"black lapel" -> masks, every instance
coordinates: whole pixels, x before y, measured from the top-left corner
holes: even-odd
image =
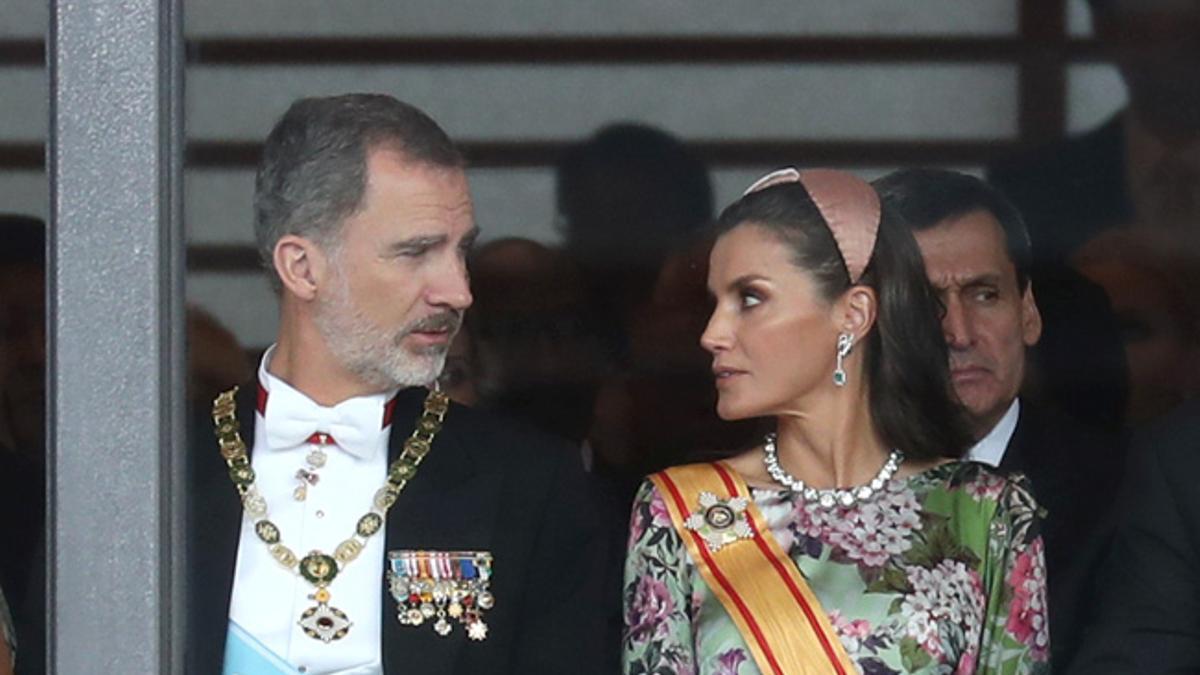
[[[456,424],[455,413],[464,411],[462,407],[452,406],[438,435],[417,473],[388,513],[385,550],[494,550],[493,534],[501,481],[498,476],[479,470],[472,447],[479,445],[460,421]],[[446,637],[438,636],[428,622],[420,626],[401,626],[396,617],[396,603],[389,593],[385,579],[380,581],[383,598],[383,652],[384,672],[425,673],[453,673],[460,649],[466,640],[462,627],[456,625],[454,633]],[[414,388],[399,393],[389,445],[389,463],[398,457],[421,412],[426,389]]]
[[[1030,402],[1022,401],[1017,423],[1000,467],[1001,473],[1022,472],[1031,483],[1039,505],[1054,513],[1062,495],[1074,493],[1073,486],[1063,485],[1062,481],[1078,471],[1071,468],[1070,455],[1071,449],[1063,446],[1061,435],[1057,433],[1054,418],[1048,418],[1046,413]]]
[[[1028,403],[1020,407],[1016,426],[1010,438],[998,468],[1002,473],[1007,474],[1018,472],[1025,472],[1029,470],[1028,463],[1025,453],[1030,441],[1029,437],[1033,433],[1027,411]]]
[[[241,505],[235,489],[228,477],[226,465],[218,450],[210,410],[197,411],[190,438],[191,487],[188,518],[189,624],[188,673],[217,673],[221,670],[241,519]],[[253,448],[255,420],[256,383],[242,385],[237,395],[237,413],[242,437],[248,448]]]

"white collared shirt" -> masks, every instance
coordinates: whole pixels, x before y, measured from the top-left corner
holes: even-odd
[[[1019,399],[1014,399],[1007,411],[992,429],[967,452],[967,459],[996,467],[1000,465],[1017,424],[1020,408]]]
[[[381,675],[381,598],[384,573],[384,533],[368,538],[360,556],[342,569],[330,586],[330,606],[345,611],[353,625],[345,637],[328,643],[306,636],[297,622],[305,610],[318,604],[310,598],[315,589],[309,582],[278,563],[255,533],[252,520],[243,514],[229,618],[281,658],[307,675]],[[316,549],[331,555],[338,544],[353,535],[358,519],[370,510],[375,492],[385,483],[388,433],[377,434],[374,452],[360,452],[360,458],[331,445],[326,446],[327,463],[317,471],[320,480],[307,488],[307,500],[297,502],[292,493],[299,484],[296,471],[307,467],[306,456],[312,446],[308,442],[288,448],[268,448],[265,417],[257,412],[251,461],[258,489],[268,503],[268,518],[279,527],[282,542],[300,558]],[[275,418],[273,407],[308,398],[266,370],[273,347],[264,356],[258,371],[259,382],[269,394],[267,408]],[[378,406],[381,425],[389,393],[363,397]]]

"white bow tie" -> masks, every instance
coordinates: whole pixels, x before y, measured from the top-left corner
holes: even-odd
[[[346,400],[333,407],[320,406],[304,395],[288,386],[275,386],[269,393],[264,414],[267,447],[272,450],[288,450],[304,444],[315,433],[329,434],[331,443],[359,458],[368,459],[384,444],[380,438],[388,433],[383,424],[384,408],[379,397],[359,397]]]

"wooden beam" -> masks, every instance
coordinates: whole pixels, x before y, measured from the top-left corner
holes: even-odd
[[[665,37],[657,36],[456,38],[336,38],[324,37],[200,38],[187,42],[189,65],[267,65],[511,64],[798,63],[974,63],[983,62],[1018,63],[1051,57],[1059,61],[1084,62],[1101,60],[1101,51],[1093,39],[1043,40],[1037,36],[1046,26],[1038,24],[1041,0],[1023,0],[1030,32],[1017,37],[738,37],[716,36]],[[44,66],[44,45],[40,39],[0,40],[0,66]],[[1060,5],[1063,0],[1044,0],[1049,6]]]
[[[216,272],[248,272],[259,271],[263,269],[256,247],[252,245],[214,244],[190,245],[187,251],[187,271]]]
[[[1028,46],[1025,56],[1019,63],[1018,127],[1020,139],[1027,144],[1039,144],[1059,138],[1066,132],[1066,61],[1061,56],[1068,41],[1066,23],[1066,0],[1019,0],[1019,28],[1022,42]]]
[[[943,164],[981,164],[1001,154],[1013,152],[1020,147],[1017,142],[1002,139],[959,141],[929,140],[811,140],[780,138],[781,139],[692,141],[685,144],[712,168],[756,167],[769,164],[802,162],[809,165],[853,166]],[[518,139],[502,141],[466,141],[459,143],[471,166],[476,168],[553,167],[571,142],[567,140]],[[261,144],[248,142],[200,141],[188,144],[185,167],[204,169],[253,169],[258,161]],[[40,143],[0,144],[0,170],[42,170],[45,157]]]

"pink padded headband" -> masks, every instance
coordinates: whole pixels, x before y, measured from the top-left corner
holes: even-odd
[[[798,182],[803,186],[820,212],[833,235],[846,266],[851,283],[857,283],[871,258],[881,218],[881,209],[878,195],[868,183],[847,172],[825,169],[798,170],[791,166],[770,173],[756,181],[745,191],[744,196],[775,185]]]

